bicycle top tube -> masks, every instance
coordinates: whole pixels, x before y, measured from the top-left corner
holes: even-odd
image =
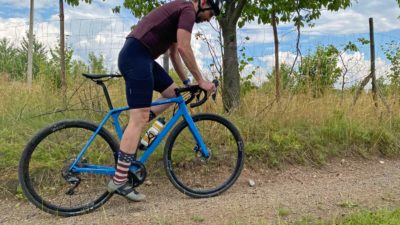
[[[180,93],[190,92],[190,97],[185,100],[185,104],[188,104],[196,98],[197,96],[198,102],[190,104],[191,108],[197,107],[205,103],[208,99],[206,90],[201,89],[199,85],[192,85],[187,87],[179,88],[175,88],[175,93],[177,97],[173,98],[159,100],[151,102],[151,106],[174,103],[181,104],[184,99]],[[109,107],[110,111],[114,110],[107,88],[104,83],[109,80],[115,78],[119,78],[123,76],[120,74],[81,74],[85,77],[92,80],[102,87],[103,91]],[[125,106],[124,108],[120,108],[115,111],[119,112],[127,110]],[[219,86],[218,80],[213,80],[214,85],[217,87]],[[204,96],[200,101],[200,93],[203,92]],[[215,101],[215,92],[212,97]]]
[[[151,104],[151,106],[154,106],[166,104],[175,103],[180,104],[178,103],[183,103],[184,101],[183,97],[180,95],[177,97],[164,99],[153,101]]]

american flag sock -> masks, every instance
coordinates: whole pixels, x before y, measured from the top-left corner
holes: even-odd
[[[135,161],[135,155],[126,153],[121,150],[118,153],[118,158],[116,170],[115,174],[113,177],[113,182],[118,185],[125,183],[128,179],[127,177],[128,175],[129,168],[131,164],[131,162]]]

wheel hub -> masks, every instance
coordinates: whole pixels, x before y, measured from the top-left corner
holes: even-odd
[[[193,152],[194,150],[196,160],[203,162],[207,162],[211,159],[212,153],[211,155],[211,151],[209,148],[208,152],[209,150],[209,155],[210,156],[206,157],[201,150],[201,148],[196,144],[197,145],[193,148]]]

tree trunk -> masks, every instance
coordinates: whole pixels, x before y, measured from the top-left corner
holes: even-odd
[[[29,88],[33,87],[32,86],[32,82],[33,74],[32,70],[33,66],[32,67],[33,61],[33,29],[34,11],[34,0],[31,0],[30,3],[30,12],[29,31],[29,38],[28,53],[28,57],[27,76],[27,83]]]
[[[369,18],[370,34],[370,43],[371,61],[371,69],[372,87],[372,94],[375,105],[375,107],[378,107],[377,94],[376,80],[375,65],[375,50],[374,31],[374,27],[373,18]]]
[[[279,102],[280,98],[280,73],[279,54],[279,42],[277,29],[276,16],[275,12],[272,12],[272,24],[274,36],[275,55],[275,82],[276,90],[276,101]]]
[[[59,1],[59,5],[60,15],[59,13],[60,19],[60,61],[61,69],[60,67],[61,85],[62,91],[64,98],[66,95],[66,90],[67,86],[66,84],[65,65],[65,44],[64,25],[64,11],[63,0],[61,0]]]
[[[222,30],[223,42],[224,46],[223,65],[223,82],[224,86],[222,92],[224,111],[228,112],[235,108],[239,106],[240,102],[240,78],[237,51],[236,23],[229,23],[232,21],[226,21],[221,26]]]

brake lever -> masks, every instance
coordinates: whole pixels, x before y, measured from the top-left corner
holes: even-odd
[[[205,90],[201,89],[200,93],[197,95],[196,96],[198,100],[199,101],[195,103],[191,103],[190,106],[192,108],[197,107],[203,104],[207,101],[207,92]],[[203,92],[205,96],[200,100],[200,96],[202,92]]]
[[[216,79],[215,79],[211,82],[213,82],[216,88],[216,90],[212,95],[212,97],[213,101],[217,101],[216,100],[217,89],[219,85],[219,81]]]
[[[200,98],[201,92],[197,93],[196,96],[197,102],[201,101],[200,100]]]

